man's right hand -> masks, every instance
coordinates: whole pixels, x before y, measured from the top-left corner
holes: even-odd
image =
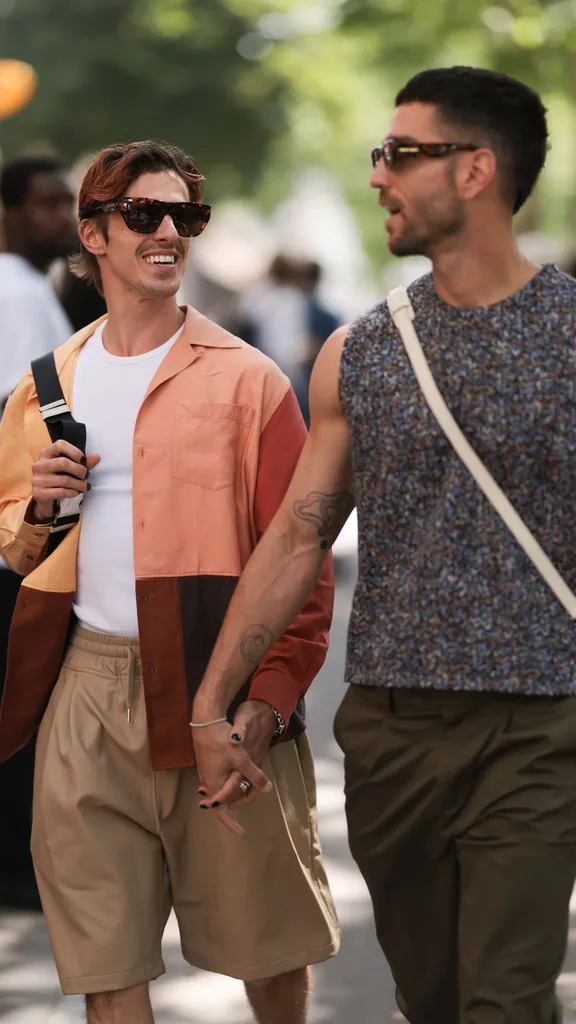
[[[88,489],[87,473],[99,463],[101,457],[96,454],[89,454],[84,458],[82,451],[64,440],[58,440],[39,452],[38,460],[32,465],[32,494],[34,502],[32,515],[36,523],[51,521],[54,517],[54,502],[69,498],[74,498]]]

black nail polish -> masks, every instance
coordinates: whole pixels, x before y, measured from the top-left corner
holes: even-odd
[[[90,482],[88,482],[87,485],[87,491],[90,491],[92,488],[92,486]]]
[[[86,455],[83,455],[80,461],[81,465],[86,466],[87,464],[87,460]]]
[[[204,789],[198,789],[198,792],[200,796],[206,797],[207,795],[207,791]]]
[[[199,808],[202,809],[209,809],[208,806],[201,804],[199,804]]]
[[[220,806],[220,802],[219,801],[215,801],[211,804],[211,808],[216,808]]]
[[[242,742],[242,737],[241,735],[237,733],[232,733],[231,738],[234,742],[238,742],[238,743]]]

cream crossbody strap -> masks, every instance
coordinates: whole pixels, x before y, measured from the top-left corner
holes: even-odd
[[[573,593],[469,443],[456,422],[438,389],[413,325],[414,311],[405,287],[392,289],[386,300],[394,322],[400,334],[418,382],[428,404],[439,425],[476,482],[542,577],[571,617],[576,619],[576,595]]]

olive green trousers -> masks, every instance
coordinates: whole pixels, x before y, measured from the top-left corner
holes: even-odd
[[[351,850],[371,893],[379,941],[395,978],[399,1005],[411,1024],[558,1024],[562,1019],[554,988],[566,951],[570,899],[576,875],[576,698],[525,697],[490,693],[351,687],[336,715],[335,736],[345,755],[346,809]]]

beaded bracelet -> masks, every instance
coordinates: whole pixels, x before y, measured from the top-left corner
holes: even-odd
[[[206,722],[200,723],[189,722],[191,728],[202,728],[211,726],[222,723],[227,722],[227,718],[223,717],[218,719]]]

